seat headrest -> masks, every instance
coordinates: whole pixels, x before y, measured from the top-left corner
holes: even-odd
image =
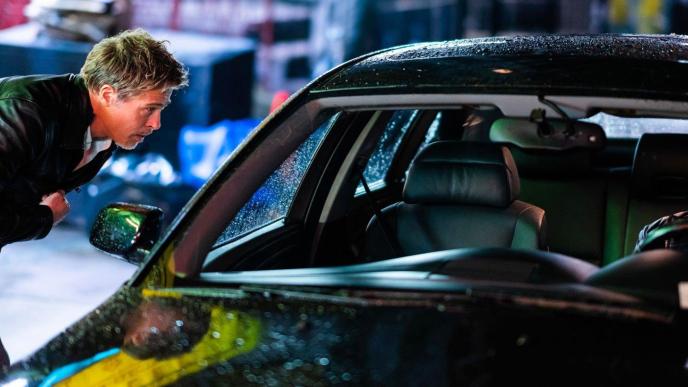
[[[518,196],[520,189],[520,184],[517,169],[509,149],[505,146],[483,142],[464,142],[443,141],[430,144],[417,155],[410,168],[403,192],[403,200],[407,203],[448,204],[466,204],[505,207],[509,206]]]
[[[656,134],[644,133],[640,139],[636,148],[633,164],[632,175],[632,192],[635,196],[657,198],[683,198],[688,197],[688,134]]]

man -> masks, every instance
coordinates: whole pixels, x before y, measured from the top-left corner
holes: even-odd
[[[117,147],[133,149],[147,136],[161,126],[161,111],[169,103],[172,91],[187,85],[187,71],[168,51],[164,42],[155,40],[145,31],[139,30],[127,31],[96,44],[88,55],[79,75],[70,74],[57,76],[40,75],[0,79],[0,247],[12,242],[42,238],[70,212],[65,194],[92,179]],[[0,347],[0,360],[4,351]]]

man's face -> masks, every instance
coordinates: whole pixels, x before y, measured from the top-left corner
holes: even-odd
[[[113,140],[119,147],[129,150],[133,149],[148,135],[161,127],[161,111],[170,103],[170,92],[162,89],[155,89],[122,99],[115,96],[112,97],[102,113],[96,116],[104,130],[104,135]]]

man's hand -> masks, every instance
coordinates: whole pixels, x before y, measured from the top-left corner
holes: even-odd
[[[65,192],[63,190],[59,190],[59,191],[43,196],[42,200],[39,204],[48,206],[51,210],[53,214],[53,223],[54,225],[60,222],[66,216],[70,209],[70,206],[65,196]]]

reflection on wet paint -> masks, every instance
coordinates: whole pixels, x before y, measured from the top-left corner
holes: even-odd
[[[55,384],[57,386],[162,386],[178,381],[182,377],[196,373],[210,366],[227,360],[244,353],[252,351],[258,343],[261,332],[261,325],[259,320],[239,311],[228,311],[220,307],[212,307],[211,312],[209,329],[199,342],[189,352],[167,359],[138,359],[123,351],[118,351],[70,377]]]

